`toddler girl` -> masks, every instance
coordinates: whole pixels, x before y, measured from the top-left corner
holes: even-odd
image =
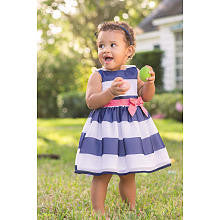
[[[98,55],[102,68],[97,70],[92,73],[88,81],[86,96],[86,102],[88,106],[92,110],[83,128],[76,157],[75,166],[75,172],[81,174],[93,174],[91,190],[91,197],[93,209],[97,212],[104,214],[104,204],[108,184],[113,174],[120,176],[119,191],[121,196],[129,205],[131,210],[135,208],[136,187],[135,180],[135,173],[147,172],[148,173],[170,166],[171,164],[166,148],[151,117],[147,111],[143,106],[143,101],[146,102],[151,100],[155,92],[155,74],[152,68],[148,66],[151,70],[151,75],[146,82],[141,81],[139,77],[139,70],[133,65],[126,65],[126,61],[134,56],[135,50],[135,41],[133,29],[126,22],[106,22],[98,26],[97,37]]]

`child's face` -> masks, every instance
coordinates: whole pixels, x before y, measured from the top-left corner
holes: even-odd
[[[97,42],[98,48],[98,54],[99,60],[102,65],[105,69],[112,70],[112,71],[121,69],[121,66],[125,64],[128,58],[128,56],[132,55],[133,49],[132,51],[132,46],[128,46],[125,41],[125,37],[123,33],[119,30],[110,30],[108,31],[102,31],[99,33]]]

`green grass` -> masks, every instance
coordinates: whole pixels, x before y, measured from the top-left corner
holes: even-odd
[[[90,187],[92,176],[84,175],[78,175],[74,173],[74,168],[75,156],[80,135],[82,129],[86,119],[38,119],[38,154],[43,153],[50,153],[59,154],[61,158],[59,160],[43,159],[38,159],[38,219],[97,219],[92,210],[90,198]],[[183,214],[182,205],[183,163],[182,158],[182,142],[183,138],[182,131],[182,123],[171,120],[154,120],[157,127],[168,150],[169,156],[175,160],[171,167],[149,174],[136,174],[137,195],[136,202],[136,211],[130,212],[128,206],[122,202],[119,195],[118,187],[119,177],[114,174],[111,180],[108,189],[105,206],[111,219],[156,219],[182,219]]]

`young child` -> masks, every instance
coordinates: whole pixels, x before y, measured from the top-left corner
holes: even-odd
[[[143,101],[146,102],[151,100],[155,92],[155,74],[151,66],[151,75],[146,82],[141,81],[139,77],[139,70],[133,65],[125,65],[127,60],[132,58],[135,52],[135,41],[133,29],[126,22],[106,22],[98,26],[97,39],[98,55],[102,68],[97,70],[92,73],[88,81],[86,96],[86,102],[89,108],[93,110],[90,114],[84,126],[79,143],[75,164],[75,172],[81,174],[93,174],[91,190],[91,197],[93,209],[97,212],[104,214],[104,204],[108,184],[113,174],[120,176],[119,191],[121,196],[129,205],[131,210],[135,208],[136,187],[135,180],[135,173],[147,172],[148,173],[170,166],[171,164],[166,148],[151,117],[147,111],[143,106]]]

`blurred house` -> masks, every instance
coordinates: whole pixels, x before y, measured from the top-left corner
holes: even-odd
[[[183,21],[183,0],[162,0],[156,9],[154,9],[150,15],[143,19],[136,29],[136,38],[137,42],[136,53],[140,52],[149,51],[153,50],[157,48],[164,51],[164,56],[162,61],[162,65],[164,69],[164,76],[163,81],[165,90],[182,89],[183,85]]]

